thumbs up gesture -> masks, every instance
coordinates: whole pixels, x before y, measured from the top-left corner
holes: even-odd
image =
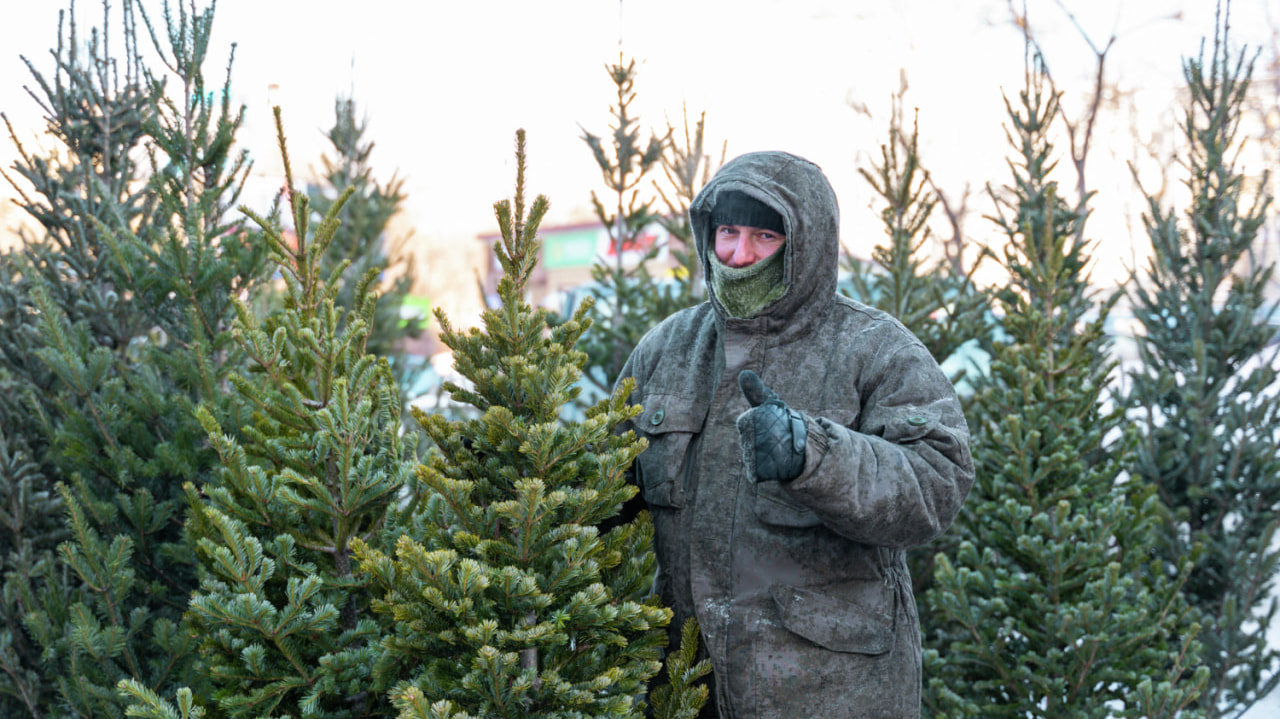
[[[804,416],[781,401],[776,393],[764,385],[761,379],[752,370],[743,370],[738,377],[739,385],[751,408],[738,417],[737,422],[744,459],[749,475],[757,481],[789,481],[799,476],[804,468],[807,422]]]

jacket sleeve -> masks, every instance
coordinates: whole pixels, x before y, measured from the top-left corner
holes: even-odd
[[[877,546],[907,547],[925,544],[949,528],[975,479],[967,425],[952,384],[923,346],[913,341],[877,360],[859,382],[862,401],[856,430],[825,418],[808,417],[805,467],[801,475],[786,485],[786,492],[814,511],[828,528],[854,541]]]

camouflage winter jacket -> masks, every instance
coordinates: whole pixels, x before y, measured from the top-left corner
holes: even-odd
[[[634,478],[654,518],[659,571],[657,590],[675,613],[673,628],[696,615],[715,670],[714,698],[720,717],[742,719],[916,718],[920,713],[921,645],[919,624],[904,549],[929,542],[950,526],[974,478],[966,423],[952,385],[925,348],[901,323],[884,313],[837,294],[838,210],[834,193],[818,166],[785,153],[754,153],[727,163],[694,200],[690,213],[703,268],[713,247],[709,216],[719,192],[738,189],[775,208],[786,222],[785,294],[752,319],[729,319],[711,290],[709,301],[671,316],[644,336],[621,373],[637,382],[629,401],[643,405],[643,413],[625,425],[648,439],[649,446],[636,461]],[[805,413],[808,433],[804,472],[790,483],[752,481],[745,473],[736,420],[749,407],[736,381],[742,369],[753,369],[789,406]]]

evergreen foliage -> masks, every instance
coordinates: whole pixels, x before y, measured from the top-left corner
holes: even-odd
[[[7,386],[4,430],[13,457],[26,457],[36,469],[20,473],[5,469],[6,493],[22,511],[59,511],[67,519],[60,533],[38,518],[24,526],[6,560],[5,610],[9,644],[1,660],[28,713],[34,716],[122,716],[113,685],[124,677],[158,689],[189,682],[193,643],[177,626],[195,579],[181,519],[183,481],[204,481],[216,461],[192,412],[196,402],[208,399],[218,414],[234,410],[216,399],[236,355],[225,346],[233,296],[252,287],[261,274],[261,260],[243,227],[224,218],[248,172],[247,157],[232,150],[241,115],[229,105],[229,90],[209,91],[203,76],[213,11],[164,5],[164,25],[158,27],[133,2],[122,6],[124,54],[111,54],[106,27],[91,34],[86,58],[72,18],[63,20],[52,76],[27,63],[41,92],[37,97],[62,151],[43,158],[21,148],[11,181],[43,233],[5,260],[2,307],[8,321],[0,331],[0,372]],[[137,46],[138,16],[168,72],[156,75],[142,64]],[[26,637],[12,631],[15,613],[21,611]],[[49,543],[62,539],[55,564],[48,553]],[[29,575],[11,569],[31,565]]]
[[[399,680],[392,693],[402,717],[642,717],[645,683],[656,674],[670,614],[649,592],[655,566],[648,515],[604,531],[598,527],[637,492],[624,478],[624,470],[645,445],[631,433],[616,436],[612,429],[638,411],[624,403],[631,384],[587,410],[585,421],[561,423],[561,408],[579,394],[578,381],[587,356],[574,348],[588,322],[589,301],[568,321],[549,329],[547,311],[532,309],[524,295],[539,252],[538,227],[549,203],[540,195],[526,211],[524,133],[517,132],[515,197],[494,204],[502,239],[493,247],[505,274],[497,286],[501,305],[482,314],[483,328],[458,331],[438,309],[442,341],[454,351],[456,367],[471,386],[447,385],[454,399],[475,406],[481,416],[461,422],[415,411],[424,433],[440,450],[417,472],[425,493],[421,505],[389,554],[360,542],[355,553],[380,594],[373,608],[391,624],[382,669]]]
[[[368,579],[353,572],[351,540],[375,536],[412,477],[413,435],[401,437],[399,394],[388,361],[367,352],[378,297],[370,289],[381,271],[372,266],[348,293],[355,309],[347,311],[340,306],[345,261],[325,272],[325,258],[335,239],[344,202],[358,190],[349,187],[330,207],[314,232],[309,231],[310,202],[295,189],[278,109],[276,119],[297,242],[295,247],[279,226],[246,210],[262,229],[285,285],[283,308],[261,321],[239,302],[233,336],[249,361],[246,374],[230,376],[237,398],[254,412],[241,441],[224,434],[213,414],[202,407],[197,413],[223,464],[219,480],[204,487],[186,486],[192,508],[188,524],[202,567],[200,586],[191,599],[186,628],[200,643],[199,672],[206,677],[221,717],[292,716],[358,717],[384,714],[390,709],[370,672],[380,653],[378,626],[369,613]],[[121,686],[132,698],[145,699],[144,688],[131,681]]]
[[[927,190],[928,172],[921,166],[918,151],[918,124],[914,124],[907,136],[902,117],[902,93],[895,95],[887,142],[881,145],[881,160],[870,169],[858,169],[884,203],[880,214],[889,243],[875,246],[870,263],[846,254],[842,263],[848,274],[847,285],[841,286],[842,293],[892,314],[917,336],[940,364],[967,344],[989,346],[987,322],[988,300],[971,279],[978,262],[965,274],[958,274],[946,258],[928,260],[927,249],[933,236],[927,225],[938,198]],[[952,382],[962,381],[966,368],[961,368]]]
[[[130,222],[145,212],[141,194],[136,192],[139,172],[129,154],[141,139],[150,97],[135,53],[127,52],[120,58],[110,57],[105,35],[94,29],[85,43],[74,20],[62,14],[50,77],[24,57],[40,94],[33,93],[48,119],[49,134],[65,149],[61,157],[28,154],[11,127],[7,127],[20,159],[4,177],[18,192],[20,206],[44,229],[41,236],[22,235],[24,246],[0,256],[0,442],[3,446],[0,486],[6,517],[0,548],[5,579],[0,611],[3,629],[0,635],[0,714],[41,716],[56,690],[55,680],[41,671],[41,645],[24,626],[25,614],[43,606],[59,625],[66,617],[69,586],[56,566],[56,546],[67,538],[61,496],[53,489],[58,477],[50,452],[58,396],[57,379],[36,352],[46,346],[37,326],[33,292],[38,284],[55,293],[65,311],[89,326],[103,344],[116,344],[123,334],[118,298],[110,284],[100,233],[89,218],[105,221],[114,213]]]
[[[971,421],[977,480],[955,529],[961,541],[955,556],[937,556],[933,587],[925,595],[926,610],[944,618],[934,647],[926,651],[926,703],[937,717],[1153,717],[1196,716],[1188,709],[1209,674],[1199,663],[1193,615],[1180,593],[1190,562],[1173,569],[1153,554],[1164,509],[1149,483],[1124,480],[1122,458],[1132,442],[1121,410],[1108,403],[1103,393],[1115,364],[1107,358],[1103,324],[1111,303],[1103,302],[1096,320],[1086,318],[1093,306],[1084,271],[1089,259],[1079,226],[1086,219],[1088,196],[1072,207],[1058,193],[1048,132],[1059,102],[1037,58],[1016,106],[1007,100],[1015,182],[998,201],[996,221],[1007,240],[1002,259],[1010,281],[996,296],[1009,341],[995,343],[989,375],[979,380]]]
[[[650,200],[641,202],[637,188],[662,159],[667,139],[652,136],[643,144],[636,119],[629,114],[635,95],[633,87],[637,71],[634,59],[624,64],[620,54],[619,63],[607,67],[616,89],[616,102],[610,108],[615,120],[612,130],[612,157],[599,136],[583,130],[583,139],[589,146],[613,199],[612,207],[607,209],[595,192],[590,193],[594,212],[609,234],[610,256],[592,266],[594,307],[590,312],[592,327],[583,337],[582,345],[589,358],[586,378],[603,394],[611,392],[624,363],[645,332],[668,314],[684,307],[686,299],[662,286],[649,269],[649,264],[662,248],[656,244],[645,248],[639,245],[647,227],[658,221]],[[639,255],[632,265],[625,261],[628,254]]]
[[[1172,562],[1189,555],[1192,544],[1204,546],[1185,589],[1186,596],[1203,615],[1205,659],[1212,676],[1200,703],[1207,717],[1238,716],[1272,691],[1280,680],[1280,653],[1266,641],[1278,607],[1273,595],[1280,559],[1274,540],[1280,514],[1280,400],[1277,396],[1277,328],[1267,324],[1277,311],[1263,296],[1275,266],[1250,263],[1250,253],[1271,201],[1264,190],[1251,191],[1236,156],[1242,141],[1236,135],[1254,64],[1242,53],[1231,56],[1225,13],[1219,17],[1210,55],[1184,61],[1184,75],[1190,94],[1183,127],[1190,202],[1182,218],[1150,197],[1145,226],[1153,247],[1149,262],[1130,292],[1135,316],[1144,328],[1138,339],[1140,364],[1131,374],[1127,403],[1142,435],[1130,467],[1133,474],[1154,485],[1172,510],[1163,529],[1162,555]]]
[[[424,326],[423,318],[401,316],[402,305],[411,288],[414,264],[402,254],[404,240],[394,241],[388,236],[388,226],[405,199],[401,180],[394,177],[385,183],[375,180],[369,160],[375,143],[364,140],[368,121],[358,116],[356,103],[350,97],[335,100],[335,122],[327,134],[335,156],[323,156],[323,184],[308,189],[309,202],[315,217],[323,217],[343,194],[351,190],[339,216],[341,221],[323,257],[321,276],[326,277],[341,263],[348,265],[338,286],[337,306],[351,313],[357,306],[356,291],[365,275],[374,270],[381,290],[366,342],[367,351],[375,356],[389,358],[402,394],[412,386],[420,370],[410,366],[403,345],[404,340],[420,336]]]
[[[68,536],[61,520],[63,513],[60,495],[48,488],[46,479],[20,434],[0,430],[0,547],[5,581],[0,601],[0,680],[5,695],[0,700],[0,716],[44,716],[42,705],[52,698],[52,683],[39,672],[40,647],[26,631],[23,622],[26,608],[54,604],[65,586],[56,563],[54,548]]]
[[[690,617],[681,628],[680,648],[668,654],[663,670],[665,682],[653,688],[651,695],[651,716],[655,719],[697,719],[709,695],[709,689],[706,684],[697,682],[711,673],[712,667],[710,658],[697,659],[700,633],[697,619]]]
[[[700,114],[691,135],[687,109],[683,113],[683,145],[675,143],[676,129],[669,124],[661,160],[667,188],[656,182],[654,186],[667,209],[656,217],[656,221],[668,232],[675,244],[668,243],[668,250],[676,259],[675,284],[662,286],[652,302],[645,303],[648,317],[655,324],[676,310],[693,305],[705,299],[706,294],[689,213],[690,206],[697,194],[724,162],[727,145],[722,146],[720,159],[714,166],[705,150],[705,112]]]

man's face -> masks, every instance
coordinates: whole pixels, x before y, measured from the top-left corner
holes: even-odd
[[[782,247],[786,239],[785,235],[766,229],[737,225],[718,225],[715,231],[715,252],[718,259],[727,266],[737,268],[747,267],[772,255]]]

